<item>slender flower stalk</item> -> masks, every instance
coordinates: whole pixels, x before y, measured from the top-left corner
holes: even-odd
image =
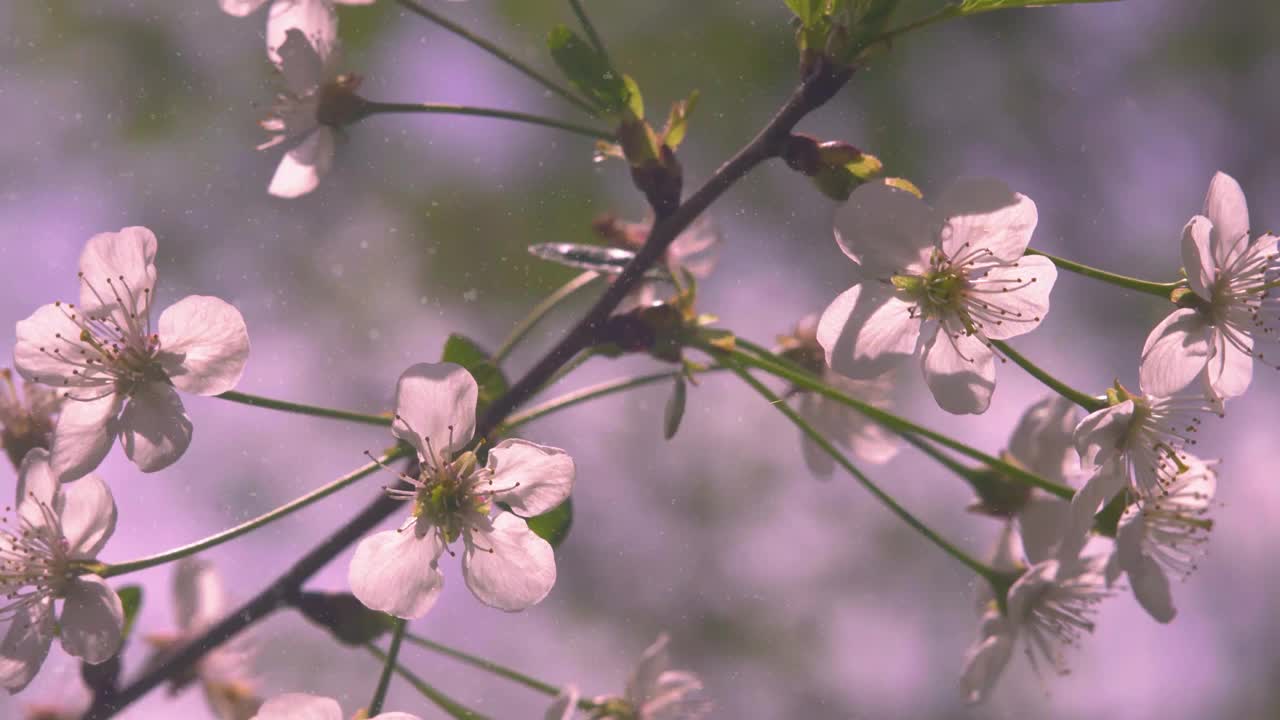
[[[499,366],[510,353],[545,316],[562,302],[579,290],[589,285],[599,277],[599,273],[588,271],[579,274],[556,290],[533,307],[527,315],[515,326],[510,334],[494,354],[491,360]]]
[[[1046,253],[1042,251],[1028,248],[1025,254],[1048,258],[1060,269],[1131,290],[1168,299],[1171,292],[1181,287],[1186,287],[1184,282],[1159,283],[1117,274],[1098,269]]]
[[[613,66],[609,60],[607,51],[601,38],[585,11],[580,0],[568,0],[571,8],[579,22],[582,26],[591,44],[608,65]]]
[[[665,371],[604,382],[574,391],[512,415],[494,431],[493,435],[504,435],[516,428],[555,412],[601,397],[660,382],[671,381],[682,375],[683,371]],[[728,369],[720,366],[714,366],[698,373],[709,373]]]
[[[488,717],[459,703],[427,683],[396,661],[393,665],[395,673],[399,675],[425,697],[451,717],[457,720],[488,720]],[[365,649],[376,658],[384,663],[388,661],[388,654],[371,644],[367,644]]]
[[[380,713],[384,703],[393,671],[396,666],[399,652],[406,630],[407,621],[398,617],[394,622],[390,644],[384,660],[384,666],[371,700],[367,707],[367,715],[374,716]]]
[[[1104,399],[1096,398],[1073,388],[1053,376],[1016,351],[1003,341],[996,340],[991,343],[1004,355],[1050,389],[1083,408],[1088,412],[1094,412],[1104,408],[1108,405]]]
[[[367,101],[360,110],[361,118],[378,114],[402,113],[441,114],[496,118],[557,129],[599,140],[615,141],[614,133],[569,122],[523,112],[445,103],[391,103]]]
[[[451,658],[524,686],[540,693],[554,697],[561,691],[558,687],[497,663],[441,644],[415,634],[406,632],[404,640],[409,643]],[[584,700],[579,705],[584,709],[591,709],[594,704]]]
[[[392,415],[373,415],[280,400],[234,391],[229,391],[216,396],[221,399],[256,407],[310,416],[341,420],[389,428],[393,421]]]

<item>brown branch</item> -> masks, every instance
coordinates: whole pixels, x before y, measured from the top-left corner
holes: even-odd
[[[673,240],[719,197],[761,162],[779,155],[792,130],[802,118],[831,99],[848,80],[851,70],[818,63],[759,134],[713,174],[711,178],[670,214],[657,219],[643,248],[574,328],[525,375],[493,403],[477,424],[476,437],[483,437],[494,431],[509,414],[529,399],[576,353],[592,344],[597,331],[636,282],[661,257]],[[382,495],[349,522],[309,552],[259,594],[174,655],[164,665],[144,673],[118,692],[96,700],[82,720],[106,720],[168,679],[186,670],[212,649],[272,612],[289,604],[305,582],[345,548],[379,524],[401,504]]]

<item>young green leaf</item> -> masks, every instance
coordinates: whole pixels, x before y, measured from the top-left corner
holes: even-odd
[[[671,440],[677,432],[685,411],[687,391],[685,378],[681,375],[676,377],[671,395],[666,405],[664,417],[664,439]]]
[[[628,111],[635,112],[630,107],[633,95],[634,82],[628,83],[624,76],[614,70],[606,57],[601,54],[590,44],[564,25],[558,25],[550,31],[547,41],[552,58],[572,85],[589,98],[600,108],[613,115],[621,115]],[[638,99],[638,89],[635,93]]]
[[[441,361],[454,363],[461,366],[471,373],[479,388],[477,413],[481,413],[495,400],[507,391],[509,384],[504,374],[491,359],[491,355],[472,340],[461,334],[455,333],[450,335],[445,344]]]
[[[138,585],[131,584],[119,588],[116,592],[122,604],[124,615],[124,622],[122,636],[127,640],[132,630],[142,606],[143,598],[143,588]]]
[[[541,537],[554,547],[558,547],[567,536],[571,527],[573,518],[573,505],[571,496],[558,506],[542,514],[526,520],[529,528],[536,534]]]
[[[963,0],[959,7],[959,13],[963,15],[970,15],[995,10],[1026,7],[1038,7],[1059,5],[1107,2],[1114,2],[1119,0]]]
[[[810,26],[818,19],[822,17],[824,6],[827,0],[785,0],[786,4],[801,22],[806,27]]]

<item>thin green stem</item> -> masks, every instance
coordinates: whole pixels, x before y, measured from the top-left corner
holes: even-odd
[[[492,357],[492,361],[499,365],[514,348],[549,312],[578,290],[584,288],[600,276],[598,272],[587,271],[578,275],[563,285],[534,306],[526,316],[517,324]]]
[[[590,42],[609,67],[613,67],[610,60],[604,44],[585,11],[580,0],[569,0],[569,3],[576,17],[587,35]]]
[[[989,581],[994,581],[999,575],[994,569],[975,559],[945,539],[913,515],[880,488],[855,466],[823,435],[802,418],[798,413],[737,362],[737,357],[729,361],[730,369],[747,383],[759,394],[784,415],[810,439],[821,447],[833,460],[847,471],[866,489],[898,517],[949,555]]]
[[[394,419],[389,415],[372,415],[284,401],[233,391],[229,391],[216,396],[217,398],[252,406],[298,414],[335,419],[384,427],[390,426]]]
[[[962,478],[968,479],[974,476],[975,472],[974,468],[967,466],[944,453],[932,444],[917,436],[909,433],[899,435],[907,442],[935,461]]]
[[[727,353],[706,343],[697,346],[716,359],[723,359],[726,355],[747,365],[764,371],[788,381],[801,388],[813,391],[852,408],[898,434],[912,434],[946,447],[979,461],[991,468],[999,470],[1011,479],[1042,489],[1064,499],[1070,499],[1074,494],[1072,489],[1049,480],[937,432],[924,427],[836,390],[808,373],[798,372],[774,360],[773,354],[763,354],[758,357],[737,350]]]
[[[403,8],[438,25],[484,50],[537,82],[550,91],[573,104],[591,116],[598,116],[597,109],[568,89],[524,63],[493,43],[481,37],[422,5],[412,0],[396,0]]]
[[[1075,403],[1091,413],[1106,408],[1107,404],[1104,400],[1094,397],[1073,388],[1054,377],[1024,356],[1019,353],[1002,340],[992,340],[992,345],[1004,355],[1022,368],[1039,381],[1063,397]]]
[[[409,643],[449,657],[485,671],[512,681],[536,691],[553,697],[559,693],[559,688],[554,685],[531,677],[520,672],[488,660],[435,642],[426,638],[407,632],[404,639]]]
[[[599,140],[612,141],[616,139],[614,133],[574,123],[522,112],[462,105],[439,103],[390,103],[367,101],[361,110],[361,118],[376,114],[399,113],[417,113],[458,115],[484,117],[508,120],[558,129]]]
[[[1121,287],[1156,296],[1168,300],[1171,292],[1180,287],[1186,286],[1184,282],[1160,283],[1148,281],[1108,272],[1068,260],[1038,250],[1028,249],[1024,252],[1028,255],[1036,255],[1048,258],[1059,268],[1074,273]]]
[[[451,717],[457,720],[489,720],[488,717],[459,703],[427,683],[399,663],[394,663],[394,672],[399,675],[420,693]],[[367,644],[365,649],[377,659],[384,662],[388,660],[388,655],[372,644]]]
[[[398,446],[383,455],[378,461],[370,463],[276,509],[229,529],[195,542],[158,554],[131,561],[92,568],[94,572],[105,578],[131,573],[181,559],[229,541],[286,516],[318,501],[377,471],[381,464],[389,463],[408,454],[409,450],[406,446]]]
[[[404,618],[396,618],[393,624],[392,634],[388,651],[384,659],[384,665],[372,698],[367,707],[367,715],[371,717],[376,716],[381,713],[390,684],[392,674],[397,665],[397,659],[406,630],[407,622]]]

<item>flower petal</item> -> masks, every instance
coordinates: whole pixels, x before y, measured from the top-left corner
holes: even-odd
[[[1155,560],[1146,555],[1141,555],[1138,568],[1127,568],[1129,583],[1136,599],[1152,618],[1161,623],[1169,623],[1176,617],[1176,610],[1172,599],[1169,581],[1163,570]]]
[[[383,531],[367,537],[358,544],[349,568],[348,578],[353,593],[367,607],[402,618],[413,619],[425,615],[435,603],[443,587],[443,577],[437,567],[438,558],[445,548],[434,528],[425,528],[422,533],[416,525],[413,529]]]
[[[562,688],[544,714],[544,720],[572,720],[576,713],[580,692],[575,685],[569,684]]]
[[[1223,331],[1217,331],[1212,334],[1216,352],[1207,362],[1208,380],[1213,392],[1220,398],[1231,398],[1243,395],[1251,384],[1254,356],[1234,343],[1229,342]],[[1254,345],[1252,337],[1237,333],[1237,341],[1245,348],[1252,349]]]
[[[1029,500],[1018,513],[1018,523],[1024,552],[1029,562],[1034,564],[1053,558],[1055,550],[1064,537],[1071,521],[1071,503],[1056,497],[1035,496]]]
[[[14,694],[26,687],[38,672],[47,655],[56,630],[51,598],[30,604],[17,612],[9,622],[8,630],[0,643],[0,686]]]
[[[421,720],[418,716],[401,712],[389,712],[387,713],[383,713],[368,719],[371,720]]]
[[[946,219],[947,229],[942,232],[941,250],[952,259],[980,249],[989,250],[997,259],[1009,262],[1022,257],[1038,221],[1037,209],[1034,202],[1024,195],[1012,191],[1002,181],[986,178],[965,178],[958,180],[942,193],[936,205],[937,212]]]
[[[1235,179],[1219,171],[1212,179],[1205,199],[1204,213],[1212,224],[1211,246],[1218,268],[1230,266],[1248,246],[1249,220],[1247,203],[1243,191]]]
[[[345,720],[340,706],[334,699],[299,693],[288,693],[271,698],[261,706],[256,716],[256,720]]]
[[[51,513],[56,514],[57,506],[61,499],[58,495],[60,485],[51,468],[48,451],[42,448],[34,448],[26,454],[19,468],[16,490],[15,505],[23,519],[35,527],[47,527]]]
[[[90,664],[99,664],[114,656],[121,647],[124,618],[122,603],[117,595],[101,577],[90,574],[81,576],[68,584],[59,621],[61,643],[64,650]]]
[[[984,702],[1006,666],[1012,654],[1015,634],[1009,629],[1008,623],[998,611],[993,609],[985,613],[981,626],[980,638],[966,651],[961,677],[961,686],[967,702],[972,704]]]
[[[823,313],[817,327],[817,341],[824,349],[828,365],[837,372],[850,378],[865,379],[883,374],[903,358],[915,352],[921,332],[921,319],[913,316],[912,306],[886,291],[859,283],[838,296]]]
[[[85,366],[85,358],[98,358],[98,352],[79,341],[81,329],[69,316],[79,314],[79,310],[68,305],[55,303],[42,306],[25,319],[16,323],[16,341],[13,353],[15,369],[29,382],[45,384],[55,388],[104,387],[113,383],[112,379],[101,372],[88,370]],[[91,396],[95,393],[78,393],[77,395]]]
[[[437,456],[433,461],[448,457],[465,446],[473,437],[478,393],[478,387],[472,375],[464,368],[452,363],[418,363],[405,370],[398,380],[396,388],[396,409],[397,419],[392,426],[393,435],[413,445],[422,459],[430,458],[427,439]]]
[[[489,527],[481,527],[464,536],[465,546],[462,562],[466,584],[481,602],[504,611],[512,612],[526,609],[538,603],[550,592],[557,578],[553,550],[548,543],[529,529],[524,520],[506,512],[500,512],[491,521]]]
[[[944,218],[912,193],[878,182],[861,185],[850,196],[848,201],[837,210],[835,218],[835,235],[838,244],[848,257],[860,265],[867,277],[885,279],[894,274],[919,273],[926,269]]]
[[[1073,496],[1070,511],[1070,521],[1062,539],[1058,546],[1057,557],[1065,561],[1074,559],[1083,548],[1094,525],[1094,515],[1126,486],[1128,480],[1126,467],[1119,456],[1100,466]]]
[[[295,147],[286,152],[280,162],[268,188],[269,194],[280,198],[295,198],[311,192],[317,187],[321,179],[330,169],[334,153],[334,140],[333,129],[326,127],[318,127],[306,137]]]
[[[329,62],[337,46],[337,15],[331,3],[326,0],[278,0],[272,4],[268,15],[266,42],[269,56],[279,67],[283,59],[282,49],[292,29],[301,33],[325,63]]]
[[[1041,476],[1062,483],[1079,468],[1079,457],[1074,446],[1073,432],[1080,419],[1079,412],[1074,402],[1055,394],[1045,397],[1028,408],[1021,417],[1011,436],[1008,451],[1020,464]]]
[[[488,465],[495,486],[502,488],[514,486],[511,490],[497,492],[495,498],[509,505],[521,517],[536,516],[557,507],[570,496],[575,476],[574,460],[563,450],[518,439],[507,439],[489,451]]]
[[[254,12],[268,0],[219,0],[219,6],[224,12],[237,17],[243,17]]]
[[[227,597],[221,577],[212,563],[199,557],[188,557],[179,561],[174,569],[173,582],[175,622],[184,635],[189,635],[201,632],[222,619],[227,610]]]
[[[182,401],[173,387],[152,381],[136,388],[120,417],[119,429],[122,446],[127,456],[144,472],[154,472],[169,466],[184,454],[191,441],[193,426],[185,411]]]
[[[174,385],[180,390],[199,395],[216,395],[234,388],[242,376],[249,352],[249,341],[244,320],[238,309],[217,297],[191,295],[165,309],[158,320],[158,332],[162,345],[159,362]]]
[[[156,280],[155,258],[157,250],[156,236],[146,227],[125,227],[121,231],[103,233],[93,236],[85,246],[80,259],[79,268],[82,275],[80,295],[80,310],[87,312],[119,307],[126,313],[120,324],[128,326],[130,316],[146,321]]]
[[[628,679],[624,697],[635,707],[640,707],[656,692],[659,677],[669,669],[670,663],[668,648],[669,636],[662,632],[655,641],[644,651],[636,668]]]
[[[64,485],[62,489],[63,499],[60,517],[62,533],[70,550],[71,557],[79,559],[94,559],[115,530],[117,519],[116,506],[108,486],[96,474],[89,474],[78,481]]]
[[[1084,418],[1074,431],[1074,440],[1082,465],[1087,469],[1096,467],[1107,462],[1122,449],[1134,416],[1135,406],[1133,400],[1127,400],[1121,403],[1093,412]]]
[[[1052,261],[1042,256],[1027,256],[1009,264],[992,267],[980,278],[974,280],[971,288],[965,292],[964,301],[966,308],[982,334],[991,339],[1007,339],[1033,331],[1048,313],[1050,306],[1050,294],[1057,277],[1057,270]]]
[[[1216,281],[1218,270],[1212,251],[1210,240],[1212,232],[1212,223],[1205,217],[1198,215],[1191,218],[1184,228],[1181,241],[1181,254],[1189,285],[1195,293],[1205,300],[1212,300],[1212,289]]]
[[[926,345],[922,360],[925,379],[935,399],[941,408],[953,414],[980,414],[987,410],[995,384],[994,354],[978,337],[960,331],[952,332],[944,324]]]
[[[113,392],[105,396],[91,401],[67,400],[62,405],[55,429],[50,463],[55,474],[63,484],[78,479],[97,468],[109,450],[118,430],[120,409],[123,399],[118,393]]]
[[[1209,340],[1218,333],[1208,323],[1202,313],[1190,308],[1181,308],[1172,312],[1151,331],[1144,345],[1140,367],[1140,387],[1144,393],[1157,396],[1170,396],[1187,387],[1200,375],[1214,352],[1214,346]]]

